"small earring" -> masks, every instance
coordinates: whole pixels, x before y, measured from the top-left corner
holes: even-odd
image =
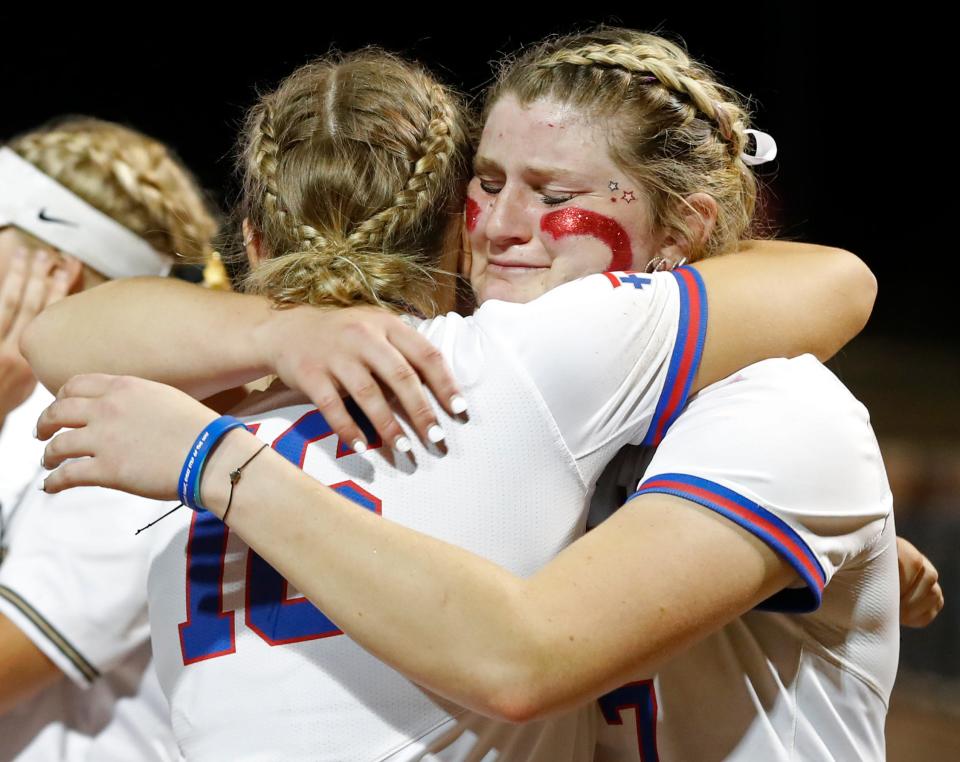
[[[646,272],[651,273],[664,271],[672,269],[672,263],[665,256],[655,256],[647,263]]]

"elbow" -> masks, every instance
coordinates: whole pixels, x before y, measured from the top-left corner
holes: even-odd
[[[826,321],[822,328],[822,332],[812,347],[803,350],[808,352],[812,350],[819,360],[826,362],[863,330],[871,315],[877,294],[877,280],[873,273],[860,258],[845,249],[828,249],[829,265],[822,272],[829,290],[823,292],[829,300],[823,303],[826,310],[823,316]]]
[[[513,724],[522,724],[541,719],[550,714],[552,707],[548,705],[535,679],[508,680],[498,685],[491,686],[484,698],[481,713],[496,720]]]
[[[875,276],[863,260],[850,252],[843,250],[837,250],[837,282],[843,302],[844,324],[849,334],[845,341],[848,341],[858,334],[866,325],[872,312],[878,292],[878,284]]]
[[[572,636],[568,637],[552,612],[544,610],[534,595],[528,593],[525,586],[505,578],[505,589],[494,598],[496,602],[480,626],[472,629],[470,646],[464,650],[463,638],[457,638],[456,645],[447,652],[451,661],[439,672],[434,673],[437,682],[424,684],[471,710],[500,722],[522,724],[564,712],[590,698],[582,684],[588,681],[591,670],[583,665],[585,654],[581,649],[571,649]]]
[[[521,636],[514,639],[508,652],[499,654],[495,659],[480,666],[483,675],[482,686],[477,708],[480,713],[502,722],[520,724],[542,719],[565,708],[564,697],[569,695],[569,686],[565,689],[561,668],[558,664],[558,649],[550,648],[548,641],[526,640]]]
[[[603,692],[604,681],[611,676],[598,669],[595,658],[589,654],[564,652],[563,643],[556,647],[546,648],[534,658],[511,664],[499,670],[499,676],[485,683],[484,695],[476,709],[480,713],[502,722],[520,724],[547,719],[565,713],[590,701]]]
[[[49,359],[57,354],[50,351],[46,333],[45,315],[41,312],[26,325],[20,337],[19,346],[20,352],[31,368],[37,380],[47,388],[56,393],[57,390],[67,379],[57,379],[50,366]]]
[[[39,331],[37,325],[38,321],[42,320],[42,315],[38,315],[26,325],[20,338],[19,348],[22,355],[32,366],[36,358],[36,348],[39,341]]]

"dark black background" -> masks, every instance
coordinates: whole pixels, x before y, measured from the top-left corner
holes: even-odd
[[[188,11],[144,5],[111,15],[64,17],[51,6],[0,14],[0,82],[3,88],[0,140],[62,113],[86,113],[131,124],[172,144],[223,206],[233,199],[231,148],[239,120],[258,89],[268,88],[302,62],[335,46],[344,50],[376,43],[422,60],[448,81],[476,95],[490,76],[490,60],[544,36],[605,20],[682,37],[693,54],[713,67],[726,82],[756,99],[756,125],[775,134],[781,158],[763,173],[772,196],[770,206],[783,236],[843,246],[861,255],[879,276],[881,292],[868,334],[957,348],[957,330],[950,314],[956,301],[951,277],[957,212],[953,192],[956,99],[952,40],[944,18],[915,6],[891,15],[868,6],[855,13],[837,6],[765,8],[764,3],[630,11],[587,5],[588,13],[542,5],[509,17],[501,7],[470,2],[452,6],[396,6],[390,13],[357,3],[353,12],[275,3],[204,19],[199,5]]]

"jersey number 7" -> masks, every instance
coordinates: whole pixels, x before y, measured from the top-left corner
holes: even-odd
[[[625,685],[601,697],[598,701],[601,712],[608,725],[623,725],[622,711],[632,708],[635,712],[636,747],[640,762],[659,762],[659,755],[657,747],[656,730],[658,708],[654,680],[644,680]],[[630,753],[624,750],[634,745],[621,739],[616,751],[620,753]],[[621,758],[618,753],[617,759]]]
[[[235,611],[223,611],[223,590],[225,559],[229,528],[210,512],[194,513],[187,543],[186,598],[187,619],[179,625],[181,651],[184,665],[235,653]],[[287,581],[252,550],[248,550],[245,579],[245,625],[271,646],[341,635],[342,631],[306,598],[288,598]],[[272,443],[272,448],[302,469],[307,446],[332,435],[332,431],[319,411],[313,410],[304,415]],[[381,513],[381,501],[350,480],[329,486],[365,509]]]

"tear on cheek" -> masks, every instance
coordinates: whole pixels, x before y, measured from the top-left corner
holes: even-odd
[[[468,196],[465,202],[465,218],[467,231],[472,233],[476,228],[480,212],[480,207],[478,203]]]
[[[541,230],[558,240],[570,236],[589,236],[602,241],[611,251],[612,257],[607,269],[613,271],[624,271],[630,269],[633,259],[632,248],[628,234],[617,221],[598,213],[574,207],[567,208],[543,215],[540,224]]]

